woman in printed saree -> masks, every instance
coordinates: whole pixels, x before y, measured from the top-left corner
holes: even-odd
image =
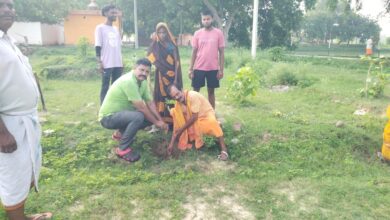
[[[169,124],[173,122],[168,109],[168,106],[173,107],[173,101],[171,105],[166,102],[172,99],[168,95],[167,89],[170,84],[175,84],[181,90],[183,86],[182,81],[182,77],[180,61],[178,48],[175,42],[175,40],[166,23],[158,23],[156,27],[156,32],[152,36],[152,42],[149,48],[147,57],[152,63],[155,67],[155,75],[154,98],[157,110],[165,122]]]

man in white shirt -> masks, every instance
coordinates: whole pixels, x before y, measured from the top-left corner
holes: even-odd
[[[0,0],[0,105],[0,200],[10,220],[39,219],[48,219],[53,215],[50,213],[43,213],[32,216],[26,217],[24,213],[24,204],[28,196],[31,186],[38,190],[38,182],[42,153],[40,142],[41,131],[38,119],[37,108],[39,92],[28,60],[15,45],[13,40],[7,35],[7,31],[13,24],[15,17],[14,3],[13,0]]]
[[[123,69],[122,57],[121,52],[121,37],[119,32],[117,28],[113,26],[113,22],[115,22],[117,18],[117,8],[113,5],[107,5],[102,8],[102,15],[106,17],[106,22],[97,26],[95,30],[95,42],[96,56],[98,64],[98,68],[102,75],[102,84],[100,96],[101,105],[102,104],[110,85],[110,81],[111,79],[111,84],[122,75]]]

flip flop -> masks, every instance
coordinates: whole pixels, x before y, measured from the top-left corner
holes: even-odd
[[[46,213],[41,213],[28,216],[29,219],[32,220],[44,220],[51,219],[53,215],[51,212],[44,212]]]
[[[119,147],[115,149],[115,151],[116,155],[121,159],[122,159],[128,162],[135,162],[139,160],[141,156],[137,153],[136,152],[132,152],[132,148],[130,148],[130,147],[125,150],[121,150]]]
[[[218,155],[218,159],[223,160],[221,161],[225,161],[228,160],[229,156],[227,152],[225,151],[220,151],[222,152]],[[225,155],[225,158],[222,156]]]

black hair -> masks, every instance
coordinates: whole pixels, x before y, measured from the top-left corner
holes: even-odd
[[[177,87],[174,83],[170,83],[172,84],[169,84],[166,90],[166,92],[170,97],[170,94],[172,87],[178,88]]]
[[[102,16],[105,16],[105,13],[112,9],[114,9],[117,7],[115,5],[111,4],[107,5],[106,5],[102,8],[101,12]]]
[[[136,61],[136,63],[137,67],[138,65],[142,65],[150,67],[152,66],[151,62],[146,58],[142,58]]]
[[[212,12],[208,9],[203,9],[201,13],[202,16],[209,16],[213,17],[213,16]]]

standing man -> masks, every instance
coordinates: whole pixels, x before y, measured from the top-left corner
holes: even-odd
[[[102,104],[108,90],[110,83],[111,78],[111,84],[120,77],[123,71],[123,67],[121,51],[121,37],[119,32],[117,28],[113,26],[113,22],[115,22],[117,18],[117,8],[113,5],[107,5],[102,8],[102,15],[106,17],[106,22],[97,26],[95,30],[95,42],[96,56],[99,70],[102,75],[102,84],[100,96],[101,105]]]
[[[13,0],[0,0],[0,105],[0,199],[8,217],[11,220],[40,219],[47,219],[51,217],[52,213],[44,213],[26,217],[24,211],[24,204],[28,196],[31,187],[38,188],[38,181],[41,164],[42,152],[40,142],[41,132],[38,120],[37,108],[39,92],[28,60],[15,45],[13,40],[7,34],[7,32],[14,22],[15,16],[14,4]]]
[[[213,16],[209,10],[201,12],[201,19],[203,28],[195,32],[192,42],[192,46],[193,48],[191,62],[189,72],[189,76],[192,81],[192,86],[195,91],[199,92],[201,87],[205,87],[205,80],[207,81],[208,95],[208,99],[213,108],[215,109],[215,94],[214,92],[215,88],[219,88],[219,80],[223,78],[224,64],[224,49],[225,45],[224,38],[222,31],[212,26]]]
[[[366,42],[366,56],[371,56],[373,53],[373,42],[372,38],[374,37],[370,36],[368,40]]]
[[[104,128],[111,129],[119,129],[120,134],[118,139],[119,143],[119,147],[115,149],[115,152],[119,158],[123,159],[129,162],[134,162],[140,159],[140,155],[132,150],[130,146],[133,142],[138,130],[144,128],[152,123],[161,129],[167,130],[168,126],[163,121],[160,115],[157,111],[146,80],[151,70],[151,64],[149,60],[144,58],[137,61],[134,70],[130,73],[126,74],[121,77],[112,85],[107,94],[107,96],[102,105],[99,112],[99,120]]]

